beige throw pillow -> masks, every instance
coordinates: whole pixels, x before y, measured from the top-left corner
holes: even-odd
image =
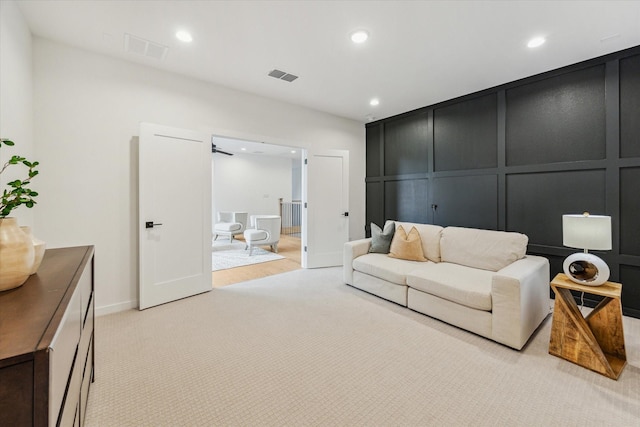
[[[414,225],[418,231],[422,242],[423,254],[429,261],[437,262],[441,261],[440,245],[441,235],[443,227],[431,224],[425,224],[401,222],[396,221],[396,228],[401,224],[407,231]]]
[[[424,256],[421,239],[418,230],[413,226],[408,234],[406,232],[402,226],[398,226],[391,243],[389,256],[395,258],[416,261],[428,261]]]

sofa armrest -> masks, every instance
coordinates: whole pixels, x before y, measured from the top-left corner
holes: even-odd
[[[343,256],[343,281],[348,284],[353,284],[353,260],[358,257],[367,254],[371,244],[371,238],[357,240],[344,243]]]
[[[523,258],[505,267],[497,272],[492,281],[492,334],[494,340],[520,350],[537,328],[550,312],[550,295],[549,291],[550,275],[549,261],[544,257],[528,255]]]

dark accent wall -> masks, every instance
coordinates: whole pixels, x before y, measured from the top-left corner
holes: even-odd
[[[613,247],[611,251],[593,251],[606,261],[611,269],[611,280],[623,283],[622,301],[624,314],[640,318],[640,46],[625,50],[371,123],[366,125],[366,234],[370,235],[370,222],[381,225],[386,219],[522,232],[529,236],[529,253],[544,256],[550,260],[552,277],[562,271],[563,258],[576,251],[562,245],[562,214],[588,212],[612,216]],[[585,295],[586,302],[592,306],[595,302]]]

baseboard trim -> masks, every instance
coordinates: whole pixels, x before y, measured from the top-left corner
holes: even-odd
[[[95,316],[97,317],[119,312],[124,311],[135,308],[137,308],[138,304],[137,301],[128,301],[120,303],[104,306],[96,307],[95,312]]]
[[[640,310],[633,309],[629,308],[625,308],[623,305],[622,312],[623,310],[623,315],[626,316],[640,319]]]

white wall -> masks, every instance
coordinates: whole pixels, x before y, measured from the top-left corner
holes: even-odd
[[[243,139],[304,148],[316,147],[350,150],[350,220],[351,238],[364,237],[365,191],[365,127],[358,122],[284,103],[77,49],[36,37],[33,42],[34,68],[35,145],[41,164],[40,203],[34,211],[38,236],[52,247],[92,244],[96,245],[96,301],[99,314],[137,306],[137,159],[134,145],[140,122],[148,122]]]
[[[250,216],[256,214],[279,215],[279,197],[291,202],[292,184],[292,170],[291,159],[275,157],[237,154],[233,156],[228,156],[221,154],[213,154],[214,165],[213,192],[213,212],[215,217],[217,211],[233,211],[248,212]]]
[[[19,9],[14,2],[0,1],[0,137],[10,139],[17,144],[13,147],[4,147],[0,149],[0,168],[13,155],[20,155],[32,161],[36,161],[33,139],[33,88],[32,57],[32,40],[30,32]],[[32,226],[34,235],[38,236],[38,230],[34,225],[34,209],[29,209],[24,206],[20,206],[9,215],[16,218],[20,225]],[[27,167],[15,165],[8,168],[0,177],[0,193],[5,189],[4,184],[15,179],[22,179],[26,178]],[[39,190],[40,177],[35,177],[32,182],[31,188],[35,191]]]

